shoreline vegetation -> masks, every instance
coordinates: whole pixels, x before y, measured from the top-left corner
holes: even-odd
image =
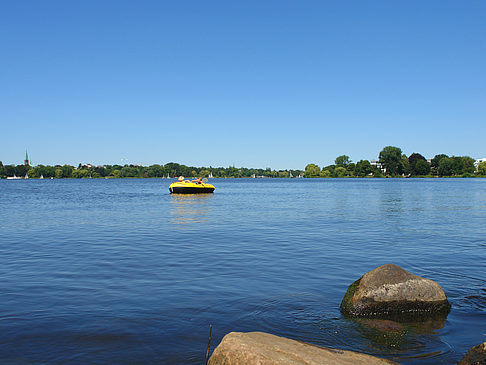
[[[13,178],[138,178],[172,178],[180,176],[219,178],[302,178],[394,178],[417,177],[425,178],[448,177],[486,177],[486,161],[479,162],[468,156],[448,156],[444,154],[439,154],[428,160],[419,153],[413,153],[408,157],[397,147],[387,146],[380,152],[378,160],[361,160],[355,163],[346,155],[338,156],[333,164],[321,168],[317,164],[309,163],[304,170],[279,170],[250,168],[222,167],[195,167],[171,162],[164,165],[155,164],[148,166],[128,164],[122,165],[108,165],[96,166],[89,164],[80,164],[76,167],[69,165],[43,165],[31,166],[27,158],[22,165],[4,165],[0,160],[0,179]]]

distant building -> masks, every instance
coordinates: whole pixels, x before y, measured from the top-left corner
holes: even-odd
[[[27,151],[26,149],[26,153],[24,163],[25,166],[30,166],[28,155]]]
[[[375,160],[371,160],[369,161],[371,165],[379,169],[383,172],[384,172],[383,166],[382,165],[379,161]]]
[[[474,162],[475,169],[476,167],[476,170],[481,162],[486,162],[486,158],[480,158],[478,159]]]

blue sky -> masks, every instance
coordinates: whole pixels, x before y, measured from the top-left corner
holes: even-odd
[[[93,163],[97,164],[136,163],[145,164],[174,162],[198,166],[238,166],[283,169],[302,169],[309,163],[328,166],[337,156],[346,154],[354,161],[377,158],[381,149],[388,145],[398,146],[408,155],[416,151],[428,158],[440,153],[486,158],[486,1],[284,1],[48,1],[3,1],[0,11],[0,159],[4,164],[21,163],[27,148],[33,164]]]

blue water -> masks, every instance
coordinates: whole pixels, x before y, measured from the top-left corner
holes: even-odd
[[[206,353],[209,325],[213,324],[212,349],[230,331],[263,331],[321,345],[364,352],[408,364],[449,364],[458,361],[469,348],[486,340],[486,179],[214,179],[215,193],[210,195],[175,196],[168,193],[169,179],[90,179],[86,180],[52,180],[0,181],[0,363],[19,364],[93,363],[146,364],[153,363],[202,364]],[[395,337],[379,331],[365,322],[343,318],[338,308],[347,287],[364,273],[385,263],[394,263],[415,274],[432,279],[441,284],[452,304],[452,311],[445,320],[403,325]]]

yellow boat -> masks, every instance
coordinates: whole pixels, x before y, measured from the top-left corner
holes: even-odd
[[[190,182],[182,179],[177,182],[172,183],[169,187],[170,193],[183,194],[187,194],[210,193],[214,193],[215,187],[211,184],[207,183],[207,179],[203,179],[201,183]]]

